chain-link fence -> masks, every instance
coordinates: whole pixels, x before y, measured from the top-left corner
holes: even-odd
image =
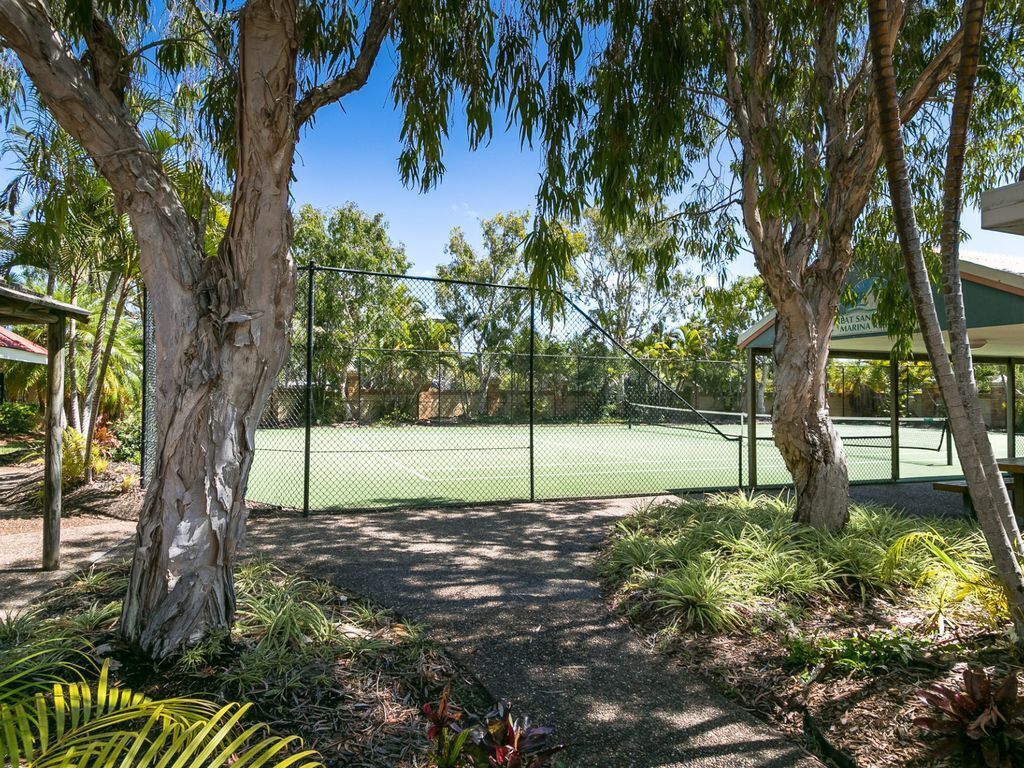
[[[527,286],[486,284],[315,267],[301,270],[290,355],[261,420],[247,498],[252,503],[315,510],[658,493],[672,488],[734,488],[744,483],[742,418],[735,409],[742,399],[742,373],[731,363],[689,360],[685,369],[657,359],[642,360],[630,354],[567,298],[558,306]],[[692,395],[699,389],[702,412],[678,389],[688,387]],[[729,383],[718,397],[708,395],[716,378]]]
[[[250,503],[306,510],[348,509],[496,501],[632,495],[790,484],[791,478],[774,443],[770,415],[776,395],[774,365],[769,356],[755,356],[752,371],[737,361],[697,360],[673,354],[636,357],[565,296],[547,296],[524,285],[499,285],[308,266],[300,270],[289,355],[259,423],[247,497]],[[844,446],[853,483],[934,478],[960,474],[945,413],[928,363],[900,363],[895,379],[887,361],[835,361],[828,369],[828,407]],[[997,456],[1024,452],[1024,404],[1010,395],[1024,368],[980,363],[976,368],[983,409]],[[143,478],[151,473],[156,450],[154,419],[144,418]],[[154,387],[153,344],[146,343],[144,400],[151,400]],[[146,342],[152,341],[152,318],[146,312]]]
[[[157,451],[157,424],[152,412],[156,389],[156,353],[154,319],[148,299],[147,293],[143,291],[142,304],[143,330],[142,389],[142,421],[140,456],[140,486],[146,486],[155,466]]]

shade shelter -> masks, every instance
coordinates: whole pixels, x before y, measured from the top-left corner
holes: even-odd
[[[1007,387],[1006,456],[1016,456],[1016,385],[1015,378],[1016,365],[1024,361],[1024,256],[1006,256],[964,252],[961,264],[966,317],[975,361],[1005,367]],[[898,361],[892,355],[892,342],[885,328],[877,326],[874,316],[877,305],[873,289],[875,278],[865,277],[851,286],[854,299],[839,308],[830,344],[830,357],[844,359],[889,361],[889,392],[891,480],[900,480],[900,430]],[[747,444],[750,485],[757,485],[757,455],[758,451],[755,379],[759,358],[771,355],[775,337],[775,314],[771,313],[742,334],[738,344],[746,351],[748,365]],[[921,334],[915,333],[910,340],[913,359],[928,361]],[[944,332],[946,324],[942,296],[937,294],[937,309]]]
[[[0,361],[6,361],[46,365],[47,361],[46,349],[31,341],[7,329],[0,327]],[[4,372],[0,370],[0,404],[6,400],[6,393]]]
[[[44,358],[40,348],[20,350],[21,361],[47,364],[47,387],[45,411],[43,565],[44,570],[55,570],[59,567],[60,551],[60,522],[62,498],[62,437],[64,429],[64,386],[67,324],[71,321],[88,322],[90,313],[84,309],[44,296],[0,284],[0,325],[19,324],[45,324],[47,328],[47,344]],[[0,356],[10,360],[12,352]],[[5,331],[6,336],[9,340],[12,334]]]

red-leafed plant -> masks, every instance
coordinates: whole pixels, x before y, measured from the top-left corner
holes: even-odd
[[[93,444],[104,458],[109,458],[120,446],[120,442],[114,434],[106,425],[100,424],[95,427],[93,435]]]
[[[424,704],[423,713],[428,722],[427,737],[433,744],[431,756],[437,768],[457,768],[465,763],[464,746],[470,734],[470,730],[459,728],[459,721],[462,717],[461,711],[451,703],[451,695],[450,686],[446,686],[436,704]]]
[[[490,768],[540,768],[548,763],[553,755],[564,749],[564,745],[550,743],[554,732],[551,727],[531,726],[527,718],[514,719],[509,703],[503,703],[487,716],[486,728],[474,745],[479,754],[486,759],[486,765]]]
[[[962,688],[936,684],[918,692],[919,699],[931,707],[935,714],[915,718],[915,724],[942,737],[935,747],[935,757],[961,752],[966,765],[982,765],[988,768],[1011,768],[1024,764],[1024,697],[1020,696],[1017,672],[1009,673],[998,686],[984,669],[970,667],[964,671]]]
[[[424,705],[423,713],[428,722],[427,735],[432,743],[431,759],[435,768],[543,768],[552,756],[563,749],[564,745],[551,743],[553,728],[532,726],[526,718],[515,720],[507,703],[500,704],[484,718],[477,718],[471,726],[465,723],[462,712],[451,702],[450,689],[446,687],[437,703]]]

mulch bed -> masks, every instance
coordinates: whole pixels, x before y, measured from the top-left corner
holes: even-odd
[[[915,694],[927,685],[946,682],[959,689],[962,672],[969,662],[993,670],[999,679],[1013,668],[1024,674],[1024,666],[1011,660],[1006,641],[982,626],[962,623],[933,638],[920,660],[908,666],[897,665],[860,674],[825,668],[811,672],[792,669],[784,639],[797,633],[809,638],[841,638],[899,627],[920,628],[929,624],[929,616],[900,609],[884,600],[873,599],[865,605],[849,599],[816,606],[815,615],[791,625],[724,633],[659,631],[655,624],[632,623],[654,647],[671,655],[682,666],[710,679],[723,693],[759,717],[771,723],[833,765],[867,768],[961,765],[957,758],[939,759],[930,754],[931,738],[911,722],[926,711]]]
[[[262,695],[260,682],[246,684],[247,695],[234,696],[221,692],[228,678],[245,668],[238,662],[245,647],[228,645],[212,664],[189,672],[170,662],[157,667],[122,647],[114,631],[116,615],[89,635],[91,642],[113,660],[111,673],[121,684],[153,696],[197,696],[219,700],[240,700],[253,702],[252,720],[267,723],[274,735],[300,735],[306,748],[318,749],[327,768],[423,768],[429,751],[422,705],[435,702],[446,685],[451,685],[453,700],[468,711],[486,711],[492,700],[485,688],[451,659],[439,645],[412,635],[419,630],[395,614],[342,589],[324,586],[332,595],[321,603],[326,613],[358,607],[368,618],[355,620],[342,629],[367,641],[367,652],[351,656],[327,659],[310,667],[308,658],[296,663],[294,679],[285,696],[269,687],[282,685],[280,680],[268,681]],[[97,567],[96,571],[112,574],[115,578],[94,583],[87,577],[72,580],[45,596],[42,606],[45,616],[71,617],[121,600],[129,563],[125,561]]]
[[[62,525],[72,526],[95,521],[99,518],[136,519],[143,499],[143,491],[139,488],[137,464],[125,462],[110,462],[106,470],[89,485],[66,490],[63,495]],[[27,532],[37,527],[40,515],[40,494],[42,479],[42,467],[39,462],[10,465],[0,468],[0,535]]]

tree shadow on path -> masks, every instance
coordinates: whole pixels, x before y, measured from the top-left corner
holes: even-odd
[[[703,681],[649,650],[610,613],[600,592],[593,568],[596,553],[613,520],[629,512],[638,503],[636,499],[485,506],[453,509],[384,511],[370,513],[299,516],[259,513],[251,521],[248,545],[251,552],[346,586],[425,624],[432,636],[447,646],[493,693],[510,699],[536,722],[552,725],[569,747],[567,757],[572,765],[653,768],[657,766],[789,766],[817,764],[790,741],[716,693]]]

